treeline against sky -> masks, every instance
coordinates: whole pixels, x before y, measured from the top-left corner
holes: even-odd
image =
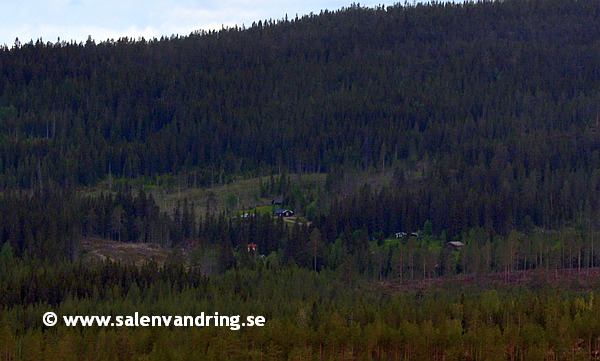
[[[600,4],[595,1],[532,0],[453,4],[401,5],[371,9],[355,6],[339,11],[276,21],[260,21],[246,29],[234,28],[161,39],[123,39],[83,43],[19,42],[0,50],[0,187],[6,189],[68,188],[94,184],[109,177],[154,178],[166,174],[178,174],[191,185],[208,185],[241,175],[248,176],[282,172],[331,172],[340,167],[364,170],[397,170],[397,182],[380,197],[397,201],[396,207],[414,208],[414,221],[396,218],[392,221],[413,228],[431,218],[437,230],[448,229],[453,235],[469,227],[483,227],[506,235],[510,229],[524,227],[525,218],[542,227],[562,227],[582,213],[599,209],[599,154]]]

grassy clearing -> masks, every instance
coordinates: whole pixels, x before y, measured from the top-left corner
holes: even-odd
[[[266,184],[270,182],[270,176],[239,180],[225,185],[210,187],[195,188],[177,187],[158,187],[154,185],[143,185],[144,190],[152,195],[162,211],[172,214],[178,203],[182,204],[186,199],[191,206],[192,204],[196,215],[202,215],[208,212],[215,214],[225,211],[231,215],[247,213],[251,213],[255,210],[261,214],[272,213],[275,209],[270,203],[273,199],[281,196],[273,195],[263,198],[260,193],[260,183]],[[288,178],[304,187],[324,186],[327,174],[315,173],[313,174],[290,174]],[[110,190],[108,182],[103,182],[95,187],[82,190],[81,194],[94,196]]]
[[[259,181],[257,177],[256,179],[241,180],[227,185],[205,188],[197,188],[179,189],[173,192],[167,192],[163,190],[155,190],[152,193],[161,209],[166,211],[170,211],[176,207],[177,203],[186,200],[194,205],[194,209],[197,214],[203,214],[207,212],[216,213],[223,211],[232,211],[252,208],[260,204],[262,200],[259,195]]]
[[[283,217],[284,222],[286,223],[293,224],[297,223],[300,225],[305,225],[303,224],[309,225],[312,223],[305,218],[300,216],[292,216],[290,217]]]
[[[207,212],[214,213],[225,211],[232,215],[236,214],[251,213],[255,211],[261,214],[273,213],[275,207],[271,206],[271,201],[278,196],[274,195],[266,197],[260,196],[260,183],[264,184],[270,182],[270,177],[261,177],[243,180],[239,180],[230,184],[219,186],[203,188],[195,188],[181,189],[172,192],[158,191],[153,191],[152,193],[161,209],[170,212],[174,209],[178,202],[183,202],[186,198],[188,202],[193,203],[196,214],[201,215]],[[295,174],[289,176],[292,180],[300,184],[315,184],[324,185],[326,178],[326,174]]]
[[[403,241],[399,238],[388,238],[383,241],[383,246],[386,247],[394,247],[399,245]]]
[[[242,210],[236,212],[236,215],[240,215],[247,214],[252,215],[256,213],[262,216],[270,214],[271,215],[273,214],[275,209],[276,209],[276,206],[270,204],[266,204],[264,205],[260,205],[250,209],[246,209]]]

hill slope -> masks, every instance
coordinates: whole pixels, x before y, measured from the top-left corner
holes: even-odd
[[[534,224],[552,227],[573,219],[583,210],[598,209],[599,153],[598,96],[600,60],[600,4],[595,1],[540,0],[406,6],[371,9],[354,6],[339,12],[326,12],[288,21],[258,23],[248,29],[231,29],[176,38],[55,44],[31,43],[0,50],[0,186],[8,188],[40,188],[52,183],[64,187],[92,184],[110,175],[130,177],[153,177],[168,173],[182,174],[190,184],[208,184],[233,174],[263,174],[279,170],[330,172],[340,166],[363,169],[397,169],[397,191],[408,202],[421,205],[413,224],[422,225],[426,218],[436,219],[436,226],[458,230],[466,226],[483,225],[502,230],[521,224],[527,215]],[[423,170],[420,185],[404,181],[420,164]],[[460,215],[456,226],[443,215]]]

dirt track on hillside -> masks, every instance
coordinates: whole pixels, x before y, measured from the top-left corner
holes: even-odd
[[[82,257],[86,260],[104,260],[108,258],[112,260],[127,264],[133,264],[140,265],[153,259],[162,266],[169,256],[170,252],[159,245],[146,243],[127,243],[98,238],[84,238],[81,242]]]

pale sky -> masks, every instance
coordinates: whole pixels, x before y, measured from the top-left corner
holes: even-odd
[[[43,43],[50,42],[54,43],[58,40],[84,42],[90,35],[96,42],[128,36],[133,38],[144,37],[148,39],[174,35],[188,35],[193,31],[201,29],[208,30],[237,25],[250,27],[252,22],[267,19],[283,19],[287,13],[289,19],[311,13],[319,14],[323,9],[334,10],[350,6],[354,1],[348,0],[196,0],[14,0],[0,0],[0,45],[4,44],[12,47],[17,36],[22,44],[42,38]],[[394,2],[384,2],[379,0],[355,1],[362,6],[371,7],[379,5],[391,6]]]

